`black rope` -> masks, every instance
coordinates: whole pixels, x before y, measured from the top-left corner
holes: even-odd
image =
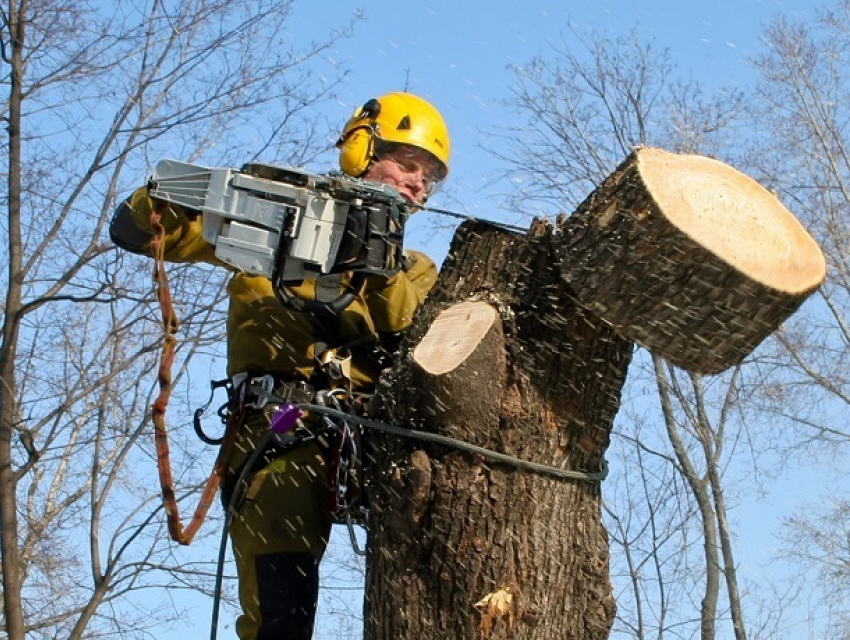
[[[226,556],[227,538],[233,518],[237,515],[238,508],[244,497],[247,486],[245,480],[276,434],[273,430],[269,429],[243,465],[225,508],[225,519],[222,531],[217,562],[217,567],[213,598],[213,606],[210,639],[217,640],[220,606],[222,594],[224,565]]]
[[[497,452],[460,440],[446,436],[404,428],[370,419],[361,417],[320,405],[306,404],[296,404],[298,408],[304,411],[324,414],[341,419],[355,421],[365,427],[393,435],[421,440],[447,446],[480,456],[493,461],[507,464],[522,469],[561,479],[577,480],[596,482],[604,480],[608,474],[607,464],[603,458],[602,469],[598,472],[591,472],[568,470],[521,459],[510,455]]]

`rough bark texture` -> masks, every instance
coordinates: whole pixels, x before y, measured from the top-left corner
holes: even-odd
[[[625,334],[680,367],[703,374],[717,373],[739,362],[784,321],[821,284],[826,274],[823,254],[792,214],[772,195],[754,181],[721,162],[700,156],[675,154],[645,147],[634,152],[565,222],[564,275],[583,304]]]
[[[679,156],[655,149],[638,149],[557,229],[539,225],[526,237],[479,223],[466,223],[459,229],[437,286],[417,316],[394,368],[382,379],[383,419],[417,430],[436,433],[523,459],[564,469],[596,471],[602,467],[634,338],[677,365],[701,373],[716,373],[741,360],[801,304],[825,277],[823,254],[791,214],[768,191],[727,165],[699,156]],[[608,638],[616,611],[608,574],[608,545],[601,522],[599,482],[563,480],[419,440],[376,435],[371,478],[370,556],[367,577],[366,637],[370,640]],[[478,306],[460,306],[472,300],[493,305],[497,320],[453,335],[444,321],[460,322]]]
[[[608,638],[615,611],[608,570],[608,545],[601,519],[599,483],[558,479],[486,460],[478,456],[418,441],[375,434],[371,482],[370,555],[367,576],[366,637],[370,639],[475,638],[581,639]],[[445,435],[527,460],[567,469],[598,471],[602,465],[633,345],[574,302],[571,290],[562,282],[557,246],[560,240],[547,226],[534,237],[517,235],[480,223],[466,223],[459,229],[439,281],[408,334],[397,365],[381,383],[386,402],[383,417],[394,424]],[[436,376],[416,364],[412,353],[439,314],[451,305],[469,300],[483,300],[494,306],[499,317],[469,356],[456,368]]]

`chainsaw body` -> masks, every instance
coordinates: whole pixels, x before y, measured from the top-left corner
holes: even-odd
[[[216,257],[239,270],[270,278],[276,287],[286,287],[305,279],[345,271],[390,276],[401,268],[404,226],[409,215],[407,202],[394,190],[386,185],[341,175],[316,175],[301,170],[265,164],[247,164],[240,169],[212,168],[170,160],[162,160],[157,164],[149,186],[149,195],[203,213],[203,238],[214,245]]]

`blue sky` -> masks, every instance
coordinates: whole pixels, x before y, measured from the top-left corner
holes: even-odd
[[[351,37],[341,42],[329,56],[328,71],[338,63],[351,71],[338,93],[338,100],[322,107],[328,121],[343,123],[357,105],[383,93],[405,88],[432,101],[441,110],[449,126],[452,140],[451,172],[447,185],[431,204],[486,218],[505,218],[499,194],[504,185],[492,182],[500,167],[482,147],[484,133],[510,124],[511,112],[500,103],[508,97],[513,78],[509,66],[526,64],[534,55],[544,54],[568,32],[569,23],[581,32],[594,31],[610,36],[624,35],[634,28],[661,47],[668,47],[680,72],[711,85],[744,84],[754,79],[746,59],[760,48],[759,28],[779,12],[794,17],[812,16],[813,3],[809,0],[705,0],[697,3],[684,0],[600,0],[585,2],[528,0],[524,2],[427,0],[417,3],[365,0],[358,6],[365,14]],[[346,24],[356,7],[336,0],[311,0],[297,3],[290,34],[294,43],[322,38],[327,29]],[[433,235],[421,213],[412,221],[407,246],[424,249],[438,261],[444,257],[451,235],[451,228]],[[211,604],[205,599],[198,599],[195,614],[185,622],[187,626],[158,636],[163,640],[206,637]],[[219,639],[233,639],[231,611],[223,611]],[[337,539],[346,544],[344,531],[337,531]],[[339,637],[330,632],[316,637]],[[330,156],[324,168],[333,168]]]
[[[298,3],[290,25],[293,43],[321,37],[324,28],[343,26],[358,9],[365,17],[357,24],[353,37],[343,41],[328,57],[331,63],[345,66],[351,72],[338,92],[338,101],[323,107],[328,121],[343,123],[353,110],[372,96],[405,88],[430,100],[441,110],[448,124],[452,141],[451,175],[439,196],[432,200],[433,206],[456,209],[473,216],[501,218],[508,213],[500,210],[504,183],[492,183],[500,168],[483,148],[488,133],[511,124],[512,113],[502,105],[515,79],[509,67],[524,64],[569,37],[571,24],[578,33],[596,32],[610,36],[625,35],[634,28],[660,48],[669,48],[679,72],[713,86],[747,83],[752,77],[746,59],[759,48],[760,26],[780,12],[802,18],[812,13],[811,0],[708,0],[696,3],[680,0],[598,0],[594,2],[548,1],[508,2],[501,0],[464,2],[437,0],[414,3],[368,0],[341,10],[339,0],[313,0]],[[428,222],[420,218],[413,221],[407,245],[424,249],[441,261],[451,236],[450,229],[430,240],[430,234],[415,233]]]

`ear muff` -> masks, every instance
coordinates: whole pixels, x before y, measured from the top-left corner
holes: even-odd
[[[364,124],[349,131],[337,144],[340,150],[339,162],[341,170],[348,175],[358,177],[367,170],[374,155],[374,148],[375,142],[374,129],[371,124]]]
[[[336,145],[340,150],[339,166],[343,172],[354,177],[360,177],[368,168],[374,155],[376,121],[381,111],[381,103],[374,98],[367,101],[355,114],[346,126],[344,131]]]

